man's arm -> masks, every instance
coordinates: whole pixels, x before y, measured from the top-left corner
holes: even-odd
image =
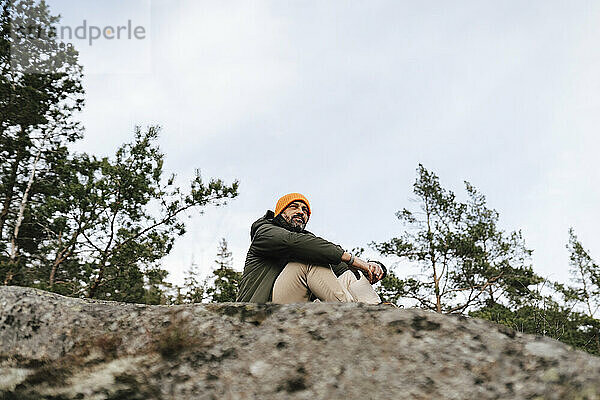
[[[351,260],[351,254],[343,251],[341,247],[324,239],[308,233],[302,233],[292,232],[280,227],[269,225],[264,225],[259,228],[254,237],[252,244],[253,251],[258,255],[268,257],[286,257],[310,264],[325,265],[332,264],[336,265],[343,261],[347,263]],[[383,275],[383,271],[380,266],[374,263],[369,263],[355,256],[352,264],[348,267],[364,271],[369,281],[374,283],[381,279]]]
[[[340,259],[348,264],[349,268],[361,270],[365,272],[367,278],[372,285],[382,279],[383,275],[383,269],[378,264],[374,263],[369,263],[357,257],[353,257],[350,253],[344,252]],[[349,263],[352,259],[352,264]]]
[[[256,254],[260,256],[277,258],[282,257],[288,257],[292,259],[310,264],[324,265],[333,264],[337,264],[342,261],[341,257],[344,252],[341,247],[322,238],[313,235],[309,233],[302,233],[292,232],[280,227],[272,225],[262,225],[257,231],[252,242],[251,248]]]

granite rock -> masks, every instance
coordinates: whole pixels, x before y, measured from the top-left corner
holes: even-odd
[[[151,306],[69,298],[35,289],[3,286],[0,290],[0,399],[61,399],[353,399],[600,399],[600,359],[548,338],[525,335],[485,321],[458,316],[446,316],[415,309],[398,309],[387,306],[316,303],[288,305],[232,303],[173,306]]]

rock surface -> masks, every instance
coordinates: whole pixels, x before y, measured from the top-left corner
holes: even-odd
[[[600,399],[600,359],[578,351],[551,339],[520,334],[506,328],[476,319],[439,315],[419,310],[407,310],[378,306],[315,303],[283,306],[235,303],[176,306],[151,306],[73,299],[29,288],[0,287],[0,398],[5,399],[412,399]]]

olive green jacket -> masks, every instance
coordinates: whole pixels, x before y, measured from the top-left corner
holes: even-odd
[[[337,277],[348,269],[347,264],[340,260],[344,250],[340,247],[307,231],[295,232],[286,227],[275,217],[273,212],[269,210],[264,216],[253,223],[250,234],[252,241],[246,259],[242,278],[240,283],[237,301],[248,302],[264,303],[272,300],[272,290],[277,277],[288,262],[295,261],[316,265],[331,266]]]

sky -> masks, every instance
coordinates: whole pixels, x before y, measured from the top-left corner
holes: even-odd
[[[62,25],[118,26],[128,22],[146,29],[143,40],[74,40],[85,74],[86,106],[80,116],[87,130],[75,149],[108,156],[132,137],[134,126],[161,125],[160,145],[166,156],[165,169],[178,175],[178,183],[185,185],[198,167],[204,176],[240,181],[239,196],[223,207],[187,213],[188,230],[164,261],[172,282],[180,283],[192,262],[210,274],[220,238],[226,238],[233,253],[234,267],[241,271],[250,240],[248,227],[284,194],[298,191],[310,198],[312,213],[307,229],[347,249],[390,239],[405,230],[394,214],[399,209],[414,206],[412,188],[419,162],[439,176],[442,185],[464,198],[465,179],[479,189],[500,215],[499,226],[508,231],[521,230],[528,247],[534,250],[532,264],[539,275],[564,282],[568,279],[568,230],[571,226],[595,259],[600,257],[600,235],[595,228],[600,218],[600,173],[598,158],[600,115],[600,3],[592,1],[425,1],[307,1],[83,0],[47,0],[53,14],[62,14]],[[388,259],[400,276],[413,271],[406,261]],[[366,256],[378,257],[368,248]]]

